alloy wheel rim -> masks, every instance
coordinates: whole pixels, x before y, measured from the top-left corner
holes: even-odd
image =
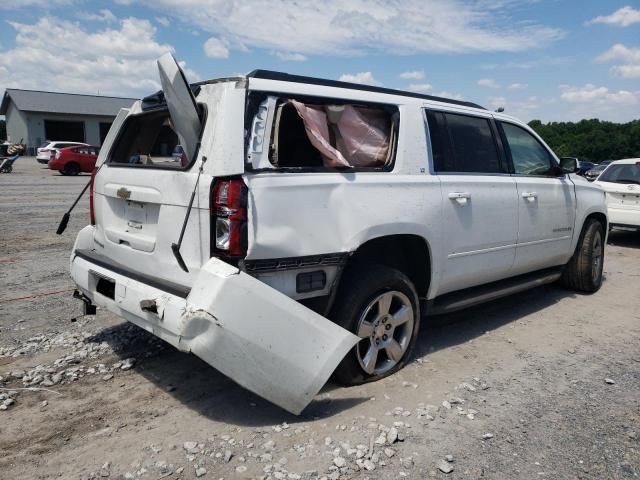
[[[415,320],[413,307],[409,299],[404,293],[393,290],[382,293],[375,297],[364,310],[358,322],[356,334],[363,339],[356,346],[357,358],[361,368],[370,375],[380,375],[392,369],[401,361],[409,346],[411,340]]]
[[[603,252],[602,237],[599,231],[594,235],[594,240],[592,250],[592,280],[597,283],[601,274],[602,266],[602,256]]]

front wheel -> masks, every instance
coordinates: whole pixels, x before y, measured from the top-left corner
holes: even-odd
[[[420,322],[420,313],[418,297],[411,280],[398,270],[381,265],[372,265],[351,269],[341,281],[341,288],[332,317],[340,325],[354,333],[362,339],[346,356],[336,370],[334,376],[341,383],[347,385],[356,385],[381,379],[401,369],[409,359],[415,345]]]
[[[591,219],[586,222],[580,237],[575,253],[565,267],[562,278],[562,283],[566,286],[575,290],[590,293],[596,292],[602,286],[604,254],[604,230],[602,224],[595,219]]]

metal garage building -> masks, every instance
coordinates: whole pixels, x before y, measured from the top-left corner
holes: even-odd
[[[34,154],[35,150],[46,140],[71,141],[85,142],[92,145],[101,145],[115,117],[120,109],[130,107],[136,99],[128,98],[48,92],[7,88],[0,106],[0,115],[5,115],[8,141],[25,143],[29,154]]]

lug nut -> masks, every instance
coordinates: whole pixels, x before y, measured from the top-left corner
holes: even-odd
[[[390,330],[391,328],[391,324],[386,324],[385,327],[386,330]]]
[[[385,333],[383,336],[383,340],[385,341],[389,338],[388,337]]]
[[[376,345],[379,345],[380,343],[380,339],[376,339],[375,341]]]

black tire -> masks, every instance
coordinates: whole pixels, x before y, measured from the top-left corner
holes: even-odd
[[[65,175],[74,176],[78,175],[80,172],[80,168],[78,164],[74,163],[68,163],[63,167],[63,172]]]
[[[589,219],[584,225],[575,253],[565,267],[562,277],[562,283],[567,287],[578,291],[590,293],[596,292],[602,285],[604,254],[604,244],[605,238],[603,226],[600,222],[594,219]]]
[[[401,369],[411,356],[416,342],[420,324],[420,309],[418,297],[414,285],[408,277],[398,270],[383,265],[351,266],[343,277],[331,318],[338,324],[358,336],[359,324],[363,326],[361,333],[367,328],[372,328],[370,335],[363,338],[345,357],[334,372],[334,379],[344,385],[356,385],[379,380]],[[374,369],[379,362],[381,366],[372,373],[365,370],[362,363],[373,356],[366,355],[371,347],[378,349],[373,362]],[[387,314],[381,316],[379,312],[385,300],[390,298]],[[374,347],[374,337],[382,343]],[[409,320],[409,303],[413,319]],[[389,352],[393,353],[399,360],[393,359]],[[380,298],[380,302],[372,303]]]
[[[59,170],[59,173],[64,176],[65,176],[67,175],[64,170]]]

